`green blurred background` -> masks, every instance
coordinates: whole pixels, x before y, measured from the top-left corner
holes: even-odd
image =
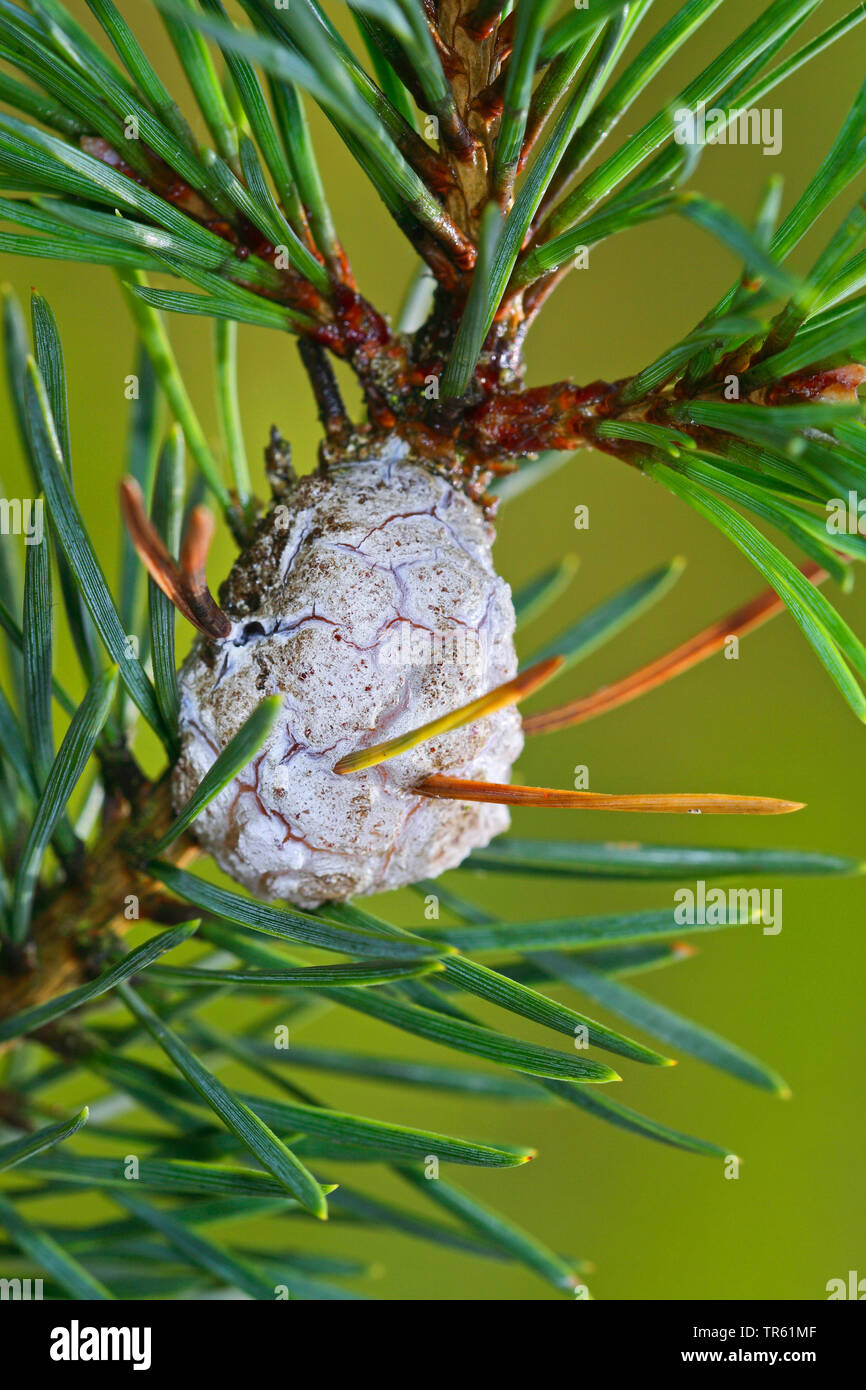
[[[506,1211],[559,1250],[593,1259],[592,1292],[602,1299],[823,1298],[828,1279],[866,1268],[863,1190],[864,1141],[862,995],[864,888],[857,879],[784,881],[784,930],[775,937],[749,927],[704,938],[694,959],[636,981],[637,987],[757,1053],[787,1076],[794,1098],[780,1102],[685,1058],[671,1071],[624,1063],[616,1098],[678,1127],[717,1140],[745,1158],[738,1181],[725,1181],[720,1164],[639,1140],[570,1109],[469,1100],[355,1082],[310,1079],[332,1105],[445,1132],[536,1144],[538,1160],[510,1172],[450,1170],[447,1176]],[[669,687],[587,726],[529,745],[519,771],[525,782],[570,786],[575,764],[588,764],[593,790],[759,792],[804,800],[808,809],[784,820],[750,822],[517,811],[515,832],[532,836],[805,847],[863,856],[864,735],[787,616],[742,643],[738,662],[717,657]],[[562,700],[625,673],[755,593],[762,581],[717,533],[673,498],[609,458],[587,453],[499,513],[498,566],[518,586],[570,550],[581,558],[572,590],[527,635],[527,650],[634,577],[680,553],[689,563],[674,591],[625,635],[566,677],[555,693]],[[728,286],[737,268],[729,253],[695,229],[670,219],[598,247],[549,304],[529,341],[529,381],[610,379],[639,368],[682,335]],[[25,299],[32,284],[48,297],[60,321],[67,354],[77,490],[102,562],[115,575],[119,526],[117,497],[128,408],[122,387],[133,362],[133,331],[109,270],[5,259],[2,276]],[[783,110],[783,153],[770,159],[757,148],[712,148],[704,157],[694,183],[748,219],[770,174],[785,174],[785,211],[823,158],[863,75],[864,43],[857,30],[766,99]],[[552,1294],[529,1273],[440,1251],[398,1236],[346,1233],[335,1228],[315,1231],[322,1250],[373,1253],[381,1271],[372,1292],[384,1299],[546,1299]],[[414,264],[411,253],[329,129],[312,115],[331,205],[363,292],[381,308],[395,312]],[[246,439],[261,490],[261,450],[272,422],[291,440],[300,469],[312,468],[319,430],[293,340],[242,326],[240,368]],[[460,876],[451,882],[515,918],[667,905],[675,886],[574,884]],[[753,0],[729,0],[654,85],[654,109],[664,103],[758,11]],[[457,1057],[339,1011],[315,1023],[303,1040],[452,1062]],[[168,325],[198,409],[215,436],[210,324],[180,317]],[[150,5],[137,0],[120,5],[164,76],[179,85],[172,53]],[[1,401],[4,489],[12,497],[25,485],[5,392]],[[842,613],[864,632],[866,620],[861,578],[859,594],[839,600]],[[209,566],[215,583],[232,560],[232,542],[220,534]],[[851,7],[824,4],[797,44]],[[673,0],[662,0],[640,31],[643,42],[673,10]],[[98,1199],[77,1199],[62,1219],[85,1219]],[[418,909],[406,894],[388,903],[407,923]],[[375,1178],[379,1192],[412,1205],[413,1195]],[[589,531],[572,528],[577,503],[590,506]],[[64,681],[77,682],[74,656],[63,641]],[[629,113],[622,130],[633,130],[651,108],[642,102]],[[77,19],[91,23],[84,0],[71,0]],[[797,258],[804,267],[819,243],[812,239]],[[98,1093],[90,1086],[74,1086],[74,1099]]]

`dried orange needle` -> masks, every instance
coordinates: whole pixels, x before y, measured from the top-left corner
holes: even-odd
[[[783,610],[783,601],[773,589],[768,589],[675,648],[620,680],[567,704],[531,715],[524,722],[524,732],[528,735],[548,733],[581,723],[633,700],[700,663],[722,648],[730,635],[742,636]],[[828,576],[817,564],[810,563],[800,566],[803,575],[814,584],[819,584]]]
[[[334,771],[340,775],[367,769],[405,752],[422,742],[488,715],[507,705],[522,700],[551,678],[563,663],[564,658],[558,656],[540,661],[512,679],[466,705],[428,722],[416,729],[365,749],[346,755],[335,764]]]
[[[415,791],[424,796],[447,799],[559,808],[632,812],[684,814],[688,813],[765,815],[786,814],[802,809],[803,803],[765,797],[718,794],[608,794],[483,782],[433,775],[418,784]]]
[[[121,508],[129,536],[141,560],[153,580],[186,619],[209,638],[223,639],[231,632],[231,623],[215,602],[207,586],[205,575],[205,563],[214,528],[213,518],[206,507],[198,506],[191,512],[179,566],[172,558],[147,515],[141,488],[135,479],[128,477],[122,481],[120,490]]]

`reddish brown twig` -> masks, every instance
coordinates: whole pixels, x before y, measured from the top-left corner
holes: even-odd
[[[316,400],[319,418],[329,440],[339,441],[347,436],[351,427],[333,370],[323,348],[320,344],[301,337],[298,342],[299,353],[309,378]]]

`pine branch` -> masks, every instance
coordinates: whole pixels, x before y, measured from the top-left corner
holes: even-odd
[[[16,1206],[0,1201],[8,1243],[65,1294],[102,1298],[154,1288],[167,1297],[235,1289],[266,1299],[277,1276],[299,1297],[344,1297],[358,1264],[289,1247],[275,1257],[211,1225],[266,1213],[306,1237],[326,1210],[337,1227],[371,1223],[477,1258],[514,1260],[571,1297],[583,1269],[452,1184],[419,1177],[425,1159],[518,1171],[535,1153],[524,1137],[487,1143],[336,1109],[298,1083],[294,1068],[512,1101],[545,1099],[683,1151],[716,1158],[730,1149],[665,1126],[612,1098],[619,1072],[561,1041],[584,1029],[589,1047],[660,1069],[673,1049],[778,1095],[785,1086],[772,1068],[623,983],[625,977],[685,961],[708,924],[680,925],[661,909],[527,921],[504,921],[437,881],[436,893],[457,924],[402,929],[349,903],[310,911],[261,903],[186,870],[199,851],[189,831],[259,748],[276,713],[273,701],[258,706],[182,808],[169,805],[168,776],[179,754],[173,605],[221,640],[231,625],[205,585],[205,486],[243,547],[259,518],[237,401],[237,323],[296,334],[323,422],[325,462],[392,435],[480,501],[491,480],[506,499],[563,461],[558,452],[592,446],[655,478],[727,535],[772,586],[746,606],[617,685],[526,720],[528,733],[563,727],[650,690],[713,651],[723,630],[743,632],[787,605],[851,707],[866,718],[866,648],[815,585],[827,574],[846,585],[866,541],[826,531],[827,501],[864,487],[865,221],[855,185],[866,164],[866,87],[859,94],[827,158],[778,228],[779,188],[771,184],[750,228],[685,186],[700,150],[675,138],[668,101],[609,153],[615,126],[716,10],[718,0],[691,0],[623,65],[651,2],[595,4],[589,12],[519,0],[511,16],[496,0],[352,1],[369,59],[348,46],[315,0],[277,11],[263,0],[244,0],[243,28],[218,0],[167,0],[158,7],[190,87],[182,109],[112,0],[87,0],[103,36],[97,43],[58,0],[0,1],[0,99],[15,112],[0,116],[1,244],[8,253],[114,267],[120,273],[142,353],[135,366],[142,390],[128,445],[132,537],[151,574],[145,614],[130,544],[116,601],[76,503],[62,345],[49,306],[34,299],[32,357],[21,316],[7,300],[3,328],[12,403],[50,519],[51,541],[30,551],[24,574],[0,570],[0,615],[12,680],[0,703],[0,1044],[39,1063],[4,1074],[0,1168],[15,1165]],[[734,285],[685,338],[621,381],[523,387],[522,347],[528,329],[581,250],[670,214],[695,222],[743,266]],[[319,106],[436,283],[423,323],[402,332],[359,293],[332,219],[302,101]],[[470,856],[468,872],[659,882],[694,874],[851,874],[863,867],[836,854],[504,840]],[[863,3],[786,57],[781,52],[816,7],[813,0],[776,0],[682,89],[682,107],[752,105],[866,17]],[[680,569],[673,561],[574,619],[513,683],[362,755],[380,761],[525,693],[538,673],[569,668],[660,599]],[[289,1021],[294,1032],[327,1009],[344,1009],[459,1056],[460,1066],[309,1046],[278,1054],[261,1031]],[[172,350],[161,310],[213,317],[221,448],[212,449]],[[59,1183],[115,1195],[121,1219],[76,1231],[34,1223],[21,1209]],[[376,1163],[444,1211],[448,1222],[330,1181],[333,1162]],[[59,1119],[42,1097],[59,1078],[110,1086],[90,1114],[88,1135],[109,1157],[78,1152],[79,1117]],[[51,618],[52,564],[87,692],[79,704],[57,679]],[[579,803],[580,794],[435,778],[418,794]],[[802,279],[787,268],[795,247],[841,193],[849,202]],[[556,565],[517,599],[526,623],[562,593],[572,567]],[[548,994],[561,981],[643,1031],[651,1046]],[[363,386],[366,420],[348,419],[327,355],[347,361]],[[158,736],[167,764],[150,778],[136,760],[136,712]],[[202,1014],[219,997],[251,1009],[251,1023],[224,1033]],[[275,431],[267,461],[275,499],[293,479],[287,446]],[[129,1135],[143,1151],[134,1202],[112,1146]],[[780,531],[812,561],[803,573],[748,517]],[[557,1035],[542,1043],[513,1036],[516,1018]],[[695,808],[680,795],[648,797],[652,809]],[[218,1075],[231,1061],[252,1079],[236,1090]],[[121,939],[135,921],[146,935],[125,953]],[[497,1009],[494,1025],[473,1015],[474,1000]],[[55,703],[64,719],[56,753],[50,732]],[[701,808],[731,809],[731,798],[700,798]],[[71,805],[93,780],[82,818]],[[754,797],[750,809],[793,808]],[[162,436],[161,407],[177,422]],[[253,1008],[266,988],[275,1008]]]

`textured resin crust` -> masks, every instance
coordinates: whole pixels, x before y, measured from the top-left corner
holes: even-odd
[[[299,481],[270,514],[224,584],[220,597],[233,629],[223,642],[198,638],[180,673],[182,755],[174,773],[173,794],[178,805],[190,795],[221,750],[262,698],[279,693],[284,706],[271,735],[254,760],[197,819],[194,833],[223,869],[261,898],[282,898],[304,907],[397,887],[451,868],[508,826],[508,811],[501,806],[431,800],[414,794],[413,786],[432,773],[506,782],[522,746],[521,721],[513,706],[435,739],[367,771],[340,776],[332,768],[341,756],[412,729],[485,693],[517,672],[510,588],[494,572],[491,556],[493,532],[478,507],[444,481],[405,458],[405,446],[396,440],[381,456]]]

